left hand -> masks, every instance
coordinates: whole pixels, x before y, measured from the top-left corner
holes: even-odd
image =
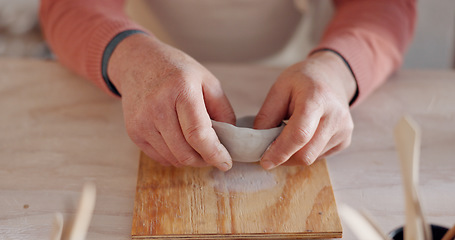
[[[341,150],[350,145],[353,128],[353,123],[349,107],[349,103],[356,91],[356,82],[350,71],[341,58],[331,51],[320,51],[310,56],[304,61],[296,64],[288,68],[280,75],[268,94],[266,99],[255,120],[254,128],[263,129],[275,127],[284,119],[290,118],[283,131],[264,154],[261,160],[261,165],[268,170],[284,163],[292,165],[299,164],[311,165],[318,158]]]

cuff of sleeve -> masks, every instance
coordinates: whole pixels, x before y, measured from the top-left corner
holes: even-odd
[[[103,79],[106,85],[112,93],[119,97],[121,97],[121,95],[118,91],[114,84],[111,82],[107,73],[109,59],[117,46],[120,42],[129,36],[140,33],[143,34],[147,34],[143,31],[139,30],[126,30],[116,35],[109,43],[106,47],[103,54],[102,61],[101,70]]]
[[[92,79],[97,86],[114,96],[120,96],[114,85],[107,81],[106,82],[103,76],[103,62],[105,53],[107,48],[114,39],[115,38],[125,32],[132,31],[136,31],[146,33],[147,31],[138,25],[127,19],[122,19],[118,20],[112,20],[99,26],[89,41],[87,48],[86,60],[85,62],[86,76],[90,79]],[[115,47],[120,41],[112,47],[112,52]],[[106,74],[107,72],[107,62],[106,64]]]

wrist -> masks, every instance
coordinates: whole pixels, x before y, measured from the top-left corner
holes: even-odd
[[[151,36],[144,34],[132,34],[122,39],[116,46],[109,58],[106,69],[106,74],[108,78],[118,91],[121,95],[123,89],[122,85],[128,80],[128,76],[138,72],[135,70],[138,66],[140,68],[141,59],[143,60],[144,51],[148,51],[146,48],[151,46],[150,43],[159,41]]]
[[[315,52],[308,57],[310,59],[321,63],[327,68],[327,72],[331,72],[337,74],[330,79],[334,80],[338,80],[338,82],[343,89],[348,103],[351,105],[357,97],[358,93],[358,89],[357,82],[349,65],[343,57],[334,51],[327,49],[329,50],[322,50]]]

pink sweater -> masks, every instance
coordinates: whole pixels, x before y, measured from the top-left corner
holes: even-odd
[[[336,12],[321,41],[314,51],[322,49],[330,49],[340,54],[347,62],[351,68],[357,81],[359,93],[356,103],[360,102],[382,83],[400,66],[404,52],[412,37],[414,29],[416,14],[416,0],[334,0]],[[62,64],[94,82],[97,86],[110,93],[102,77],[101,68],[103,53],[109,42],[118,34],[126,30],[145,30],[140,26],[129,19],[124,12],[124,0],[41,0],[40,20],[46,38],[51,48]]]

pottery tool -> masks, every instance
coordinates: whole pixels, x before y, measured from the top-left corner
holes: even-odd
[[[405,240],[431,240],[431,230],[428,224],[426,222],[421,207],[417,190],[418,183],[419,161],[420,145],[421,137],[418,125],[409,117],[403,117],[395,127],[395,139],[397,148],[401,162],[401,168],[403,179],[403,183],[405,195],[406,215],[406,222],[404,230],[404,234]]]
[[[455,238],[455,224],[451,229],[450,228],[441,240],[451,240]]]
[[[309,167],[296,167],[282,166],[270,171],[264,171],[260,165],[253,163],[243,163],[235,162],[232,169],[226,172],[222,172],[214,168],[183,168],[165,167],[160,165],[142,153],[140,159],[135,205],[133,214],[132,239],[294,239],[339,238],[343,235],[325,159],[319,160]]]
[[[350,207],[346,205],[339,206],[339,211],[342,218],[347,224],[353,232],[357,237],[358,239],[379,240],[390,240],[390,238],[385,235],[380,229],[377,225],[366,213],[362,213],[358,212]]]
[[[68,239],[71,240],[84,240],[89,227],[95,204],[96,198],[96,187],[92,184],[86,183],[83,188],[82,194],[79,203],[78,210],[75,217]]]
[[[62,236],[64,222],[63,219],[63,215],[59,212],[55,214],[54,218],[53,229],[51,237],[51,240],[60,240],[64,239],[73,240],[84,240],[86,236],[89,227],[93,212],[95,204],[96,198],[96,186],[90,183],[86,183],[83,188],[75,218],[74,217],[73,223],[67,234]]]
[[[62,214],[58,212],[59,213],[55,213],[54,217],[53,228],[50,240],[61,240],[63,228],[63,216]]]

